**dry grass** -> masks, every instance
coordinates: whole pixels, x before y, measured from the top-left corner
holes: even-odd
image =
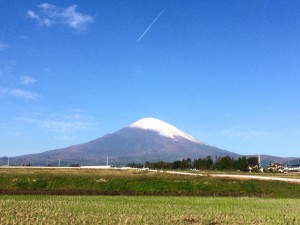
[[[248,198],[179,197],[156,197],[100,196],[96,197],[68,196],[0,196],[0,224],[212,224],[300,224],[299,212],[300,210],[300,200],[294,199],[270,199]]]

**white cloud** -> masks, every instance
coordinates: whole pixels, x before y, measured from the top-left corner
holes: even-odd
[[[55,24],[63,24],[69,27],[78,31],[85,29],[87,24],[93,22],[94,20],[93,16],[83,14],[77,11],[77,5],[72,5],[68,7],[64,8],[61,8],[49,3],[44,3],[39,5],[39,9],[37,13],[31,10],[28,10],[27,13],[28,18],[37,21],[39,25],[50,26],[54,25]]]
[[[54,8],[56,8],[53,4],[47,3],[43,3],[39,5],[40,8],[44,10],[56,9]]]
[[[27,12],[27,16],[32,19],[39,20],[40,20],[40,18],[36,13],[31,10],[28,10]]]
[[[0,52],[5,50],[9,48],[9,46],[7,44],[0,41]]]
[[[81,29],[84,24],[88,23],[93,21],[93,18],[90,16],[84,15],[80,13],[76,12],[77,5],[76,7],[76,4],[65,9],[63,13],[63,18],[65,18],[65,23],[71,27],[75,29]]]
[[[37,82],[37,80],[30,76],[24,76],[20,78],[21,83],[24,85],[28,85],[33,84]]]
[[[34,100],[40,96],[36,93],[30,91],[26,91],[21,89],[17,89],[1,88],[0,86],[0,96],[4,96],[7,95],[12,96],[19,97],[30,100]]]

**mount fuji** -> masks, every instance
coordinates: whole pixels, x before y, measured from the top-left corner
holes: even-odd
[[[106,161],[106,157],[109,156],[109,164],[120,165],[124,165],[130,162],[143,163],[146,161],[157,161],[161,160],[170,162],[184,158],[200,158],[208,156],[215,157],[228,155],[232,157],[240,156],[235,153],[223,150],[198,140],[175,127],[158,119],[152,118],[144,118],[114,133],[105,135],[89,142],[60,149],[52,150],[36,154],[24,155],[9,159],[16,164],[24,164],[29,163],[33,165],[44,165],[48,164],[55,165],[60,161],[61,165],[69,165],[72,163],[77,163],[81,165],[103,165]]]

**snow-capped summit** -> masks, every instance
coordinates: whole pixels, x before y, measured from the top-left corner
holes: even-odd
[[[140,120],[129,125],[129,127],[133,128],[137,128],[147,130],[151,130],[159,133],[160,135],[171,138],[176,139],[176,137],[181,137],[189,140],[196,143],[204,144],[204,143],[199,141],[191,136],[187,134],[175,127],[167,123],[155,118],[144,118]]]

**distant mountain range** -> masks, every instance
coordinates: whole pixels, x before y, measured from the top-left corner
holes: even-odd
[[[10,164],[17,164],[48,165],[57,166],[58,164],[67,166],[76,163],[82,165],[105,165],[107,157],[109,158],[109,164],[116,165],[125,165],[130,162],[143,163],[146,161],[166,161],[170,162],[184,158],[202,158],[210,155],[214,159],[221,156],[239,157],[239,154],[224,150],[218,148],[200,141],[185,133],[173,126],[155,118],[144,118],[114,133],[109,134],[89,142],[60,149],[52,150],[36,154],[31,154],[10,158]],[[287,162],[298,158],[283,158],[263,155],[261,157],[263,162]],[[7,158],[3,157],[0,160],[0,164],[7,164]]]
[[[297,160],[300,160],[299,158],[293,157],[282,157],[267,155],[260,155],[261,160],[261,164],[263,167],[267,167],[270,163],[274,162],[281,163],[287,165],[289,165],[296,164]],[[258,156],[256,155],[248,155],[251,156]]]

